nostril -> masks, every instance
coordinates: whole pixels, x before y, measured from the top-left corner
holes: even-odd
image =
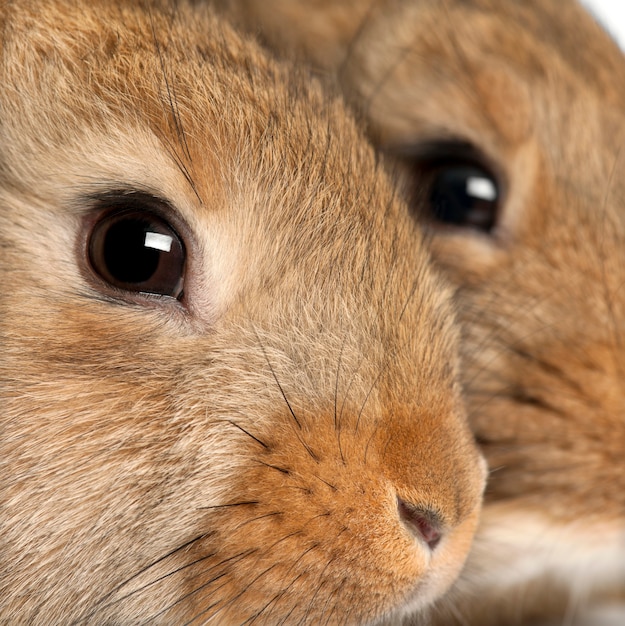
[[[397,504],[400,518],[412,531],[417,533],[428,545],[432,550],[437,546],[441,538],[440,523],[437,516],[434,512],[412,505],[397,496]]]

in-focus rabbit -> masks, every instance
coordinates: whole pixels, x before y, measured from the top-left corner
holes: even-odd
[[[230,0],[230,10],[274,47],[305,55],[323,69],[334,71],[349,100],[365,115],[374,143],[398,159],[402,183],[419,211],[426,202],[436,256],[457,285],[464,330],[463,373],[471,420],[492,469],[481,527],[467,567],[454,590],[451,612],[442,615],[440,623],[505,624],[547,617],[570,619],[597,595],[625,596],[625,275],[622,259],[625,246],[625,61],[619,49],[578,3],[560,0],[507,1],[497,0],[396,0],[352,1]]]
[[[0,84],[0,345],[0,622],[33,624],[370,623],[428,604],[451,584],[467,555],[478,515],[486,469],[467,425],[457,377],[457,332],[448,288],[431,268],[420,231],[338,97],[329,97],[312,78],[276,61],[204,8],[181,2],[52,1],[3,3]]]

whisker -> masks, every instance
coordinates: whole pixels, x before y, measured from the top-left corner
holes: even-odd
[[[321,571],[317,577],[320,582],[317,586],[316,589],[308,601],[308,606],[304,615],[301,622],[305,623],[308,619],[308,617],[313,609],[315,604],[315,599],[323,587],[328,582],[324,579],[324,575],[327,570],[333,563],[335,559],[329,558],[326,563],[324,567]],[[328,596],[328,601],[330,598]]]
[[[228,575],[227,572],[222,572],[205,583],[180,597],[177,600],[154,615],[148,618],[147,623],[156,619],[169,611],[175,606],[183,602],[194,595],[208,587],[218,580]],[[236,563],[255,553],[258,549],[254,548],[225,559],[206,570],[203,573],[209,572],[226,564],[231,564]],[[188,624],[192,623],[197,618],[193,618]]]
[[[373,88],[368,95],[361,106],[362,113],[366,119],[369,119],[371,115],[371,108],[376,97],[380,94],[392,77],[394,69],[398,67],[403,59],[411,52],[412,48],[411,46],[407,46],[403,47],[398,47],[396,56],[393,63],[389,66],[388,71],[382,73],[381,77],[375,84]]]
[[[273,469],[285,475],[290,475],[291,471],[287,469],[261,461],[258,461],[258,463],[268,468]]]
[[[255,326],[252,326],[253,329],[262,351],[265,359],[272,375],[285,402],[294,421],[299,429],[302,430],[302,426],[293,409],[289,402],[285,392],[279,381],[277,376],[272,366],[270,361],[264,344],[261,340],[257,330]]]
[[[360,422],[365,408],[370,398],[372,393],[378,384],[382,377],[386,372],[388,365],[390,354],[380,368],[378,374],[371,385],[359,410],[355,430],[355,432],[358,432]]]
[[[302,572],[295,577],[288,585],[275,595],[273,599],[269,602],[253,616],[249,618],[243,624],[252,623],[258,619],[266,611],[268,607],[274,604],[282,598],[295,583],[299,579],[306,573]],[[285,573],[284,576],[288,575],[302,558],[319,547],[319,546],[316,542],[300,554],[298,558],[293,561],[293,563]],[[297,607],[297,604],[293,603],[291,610],[283,617],[280,623],[287,624],[290,616]],[[299,533],[291,533],[291,536]]]
[[[312,459],[317,463],[321,462],[318,456],[312,449],[302,438],[299,434],[300,433],[296,433],[298,440]]]
[[[364,354],[360,359],[352,374],[346,391],[344,395],[340,410],[338,419],[337,440],[340,455],[343,465],[345,465],[346,461],[341,443],[341,436],[342,432],[341,425],[345,407],[351,390],[353,385],[365,359]]]
[[[614,294],[610,293],[607,277],[606,258],[606,254],[601,254],[601,269],[603,277],[602,282],[605,302],[608,309],[610,323],[611,339],[610,344],[615,347],[611,352],[613,365],[614,363],[623,375],[624,372],[618,357],[622,352],[622,338],[618,328],[618,316],[615,311],[614,306]],[[617,167],[621,159],[621,155],[625,144],[621,141],[615,154],[612,165],[609,172],[606,189],[602,204],[602,233],[604,241],[605,236],[609,229],[607,222],[609,203],[616,177]],[[605,247],[601,245],[600,249],[602,253]]]
[[[214,557],[216,553],[210,553],[175,569],[155,579],[115,600],[103,606],[102,608],[107,608],[124,601],[133,596],[141,593],[147,589],[169,578],[206,560]]]
[[[204,533],[200,535],[176,548],[137,571],[137,572],[114,588],[99,600],[95,604],[92,611],[83,618],[72,623],[77,624],[93,617],[98,609],[110,606],[116,602],[105,604],[110,598],[121,590],[125,586],[129,584],[134,580],[155,566],[195,543],[208,537],[213,533]]]
[[[149,9],[149,15],[154,46],[158,57],[167,94],[168,102],[177,135],[183,149],[185,156],[191,161],[190,154],[179,110],[174,88],[170,81],[162,52],[162,48],[157,36],[152,12]]]
[[[267,450],[270,449],[269,445],[264,442],[260,439],[252,434],[247,430],[235,422],[231,420],[227,420],[230,424],[241,431],[248,436]]]
[[[339,379],[341,368],[343,355],[345,346],[347,339],[347,334],[346,332],[342,340],[341,347],[339,353],[338,362],[336,370],[335,382],[334,397],[334,425],[335,431],[338,430],[338,418],[337,411],[338,395]]]
[[[261,503],[258,501],[242,501],[240,502],[229,503],[218,505],[211,505],[207,506],[197,507],[197,510],[216,510],[236,507],[243,506],[255,506]]]
[[[179,109],[175,87],[171,82],[169,78],[160,42],[159,42],[152,12],[148,6],[148,11],[152,33],[152,37],[155,49],[158,57],[165,86],[169,108],[178,140],[182,148],[184,155],[191,164],[192,160]],[[188,168],[174,147],[164,134],[160,133],[160,139],[167,148],[168,152],[190,186],[200,203],[203,203],[196,184]],[[171,17],[174,19],[175,15]]]
[[[330,488],[332,491],[337,492],[338,490],[338,488],[334,485],[325,480],[320,477],[316,475],[313,476]]]
[[[192,191],[199,201],[199,202],[203,204],[203,200],[199,193],[197,186],[188,168],[173,146],[173,143],[161,133],[159,133],[159,137],[165,146],[168,152],[188,183]]]
[[[478,89],[476,89],[477,83],[476,76],[478,72],[466,53],[461,39],[458,33],[457,22],[452,19],[448,0],[441,0],[441,7],[447,18],[447,28],[444,34],[446,43],[450,44],[455,54],[455,59],[458,65],[458,74],[468,81],[467,88],[464,92],[468,99],[474,102],[472,108],[484,120],[485,124],[493,128],[498,128],[492,111],[481,105],[481,97]],[[475,33],[472,30],[467,33],[466,26],[462,24],[465,30],[462,34],[463,39],[468,39]],[[463,85],[458,85],[458,87],[463,87]]]
[[[260,520],[269,518],[274,517],[279,517],[284,515],[284,513],[280,511],[275,511],[260,515],[242,522],[237,526],[237,530],[249,524],[256,522]]]
[[[214,613],[210,616],[213,618],[221,611],[225,609],[229,605],[235,604],[255,583],[269,572],[279,566],[278,562],[273,564],[261,572],[254,578],[237,594],[228,600],[228,602]],[[184,625],[188,626],[207,613],[208,610],[204,610],[198,614],[191,620]]]

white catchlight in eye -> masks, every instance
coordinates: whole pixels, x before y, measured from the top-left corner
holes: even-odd
[[[144,247],[159,250],[165,252],[170,252],[171,250],[173,239],[172,237],[167,235],[153,232],[146,232],[145,237]]]
[[[497,190],[494,184],[490,179],[482,177],[468,177],[466,183],[466,192],[467,196],[481,199],[487,201],[495,201],[497,198]]]

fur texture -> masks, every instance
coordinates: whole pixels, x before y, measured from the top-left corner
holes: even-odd
[[[625,395],[623,391],[625,316],[622,253],[625,242],[624,212],[625,60],[620,50],[577,3],[559,0],[512,1],[490,0],[376,0],[372,2],[293,2],[289,0],[233,0],[225,4],[275,48],[305,57],[336,76],[347,97],[365,116],[374,143],[386,151],[449,140],[466,142],[477,148],[502,182],[504,197],[494,229],[489,234],[458,228],[435,230],[432,235],[437,259],[458,287],[457,297],[463,321],[464,382],[473,428],[492,468],[485,511],[472,556],[440,619],[442,624],[517,624],[545,616],[568,619],[598,595],[625,596]]]
[[[338,97],[329,97],[311,77],[277,62],[206,9],[185,4],[52,0],[1,3],[0,95],[0,343],[0,622],[33,624],[370,623],[428,604],[450,585],[464,562],[477,521],[485,471],[465,418],[458,380],[457,332],[449,289],[431,267],[421,234]],[[96,274],[88,252],[91,232],[111,207],[114,198],[153,205],[183,238],[187,255],[183,296],[179,299],[121,290]],[[441,534],[437,547],[428,547],[428,528]]]

